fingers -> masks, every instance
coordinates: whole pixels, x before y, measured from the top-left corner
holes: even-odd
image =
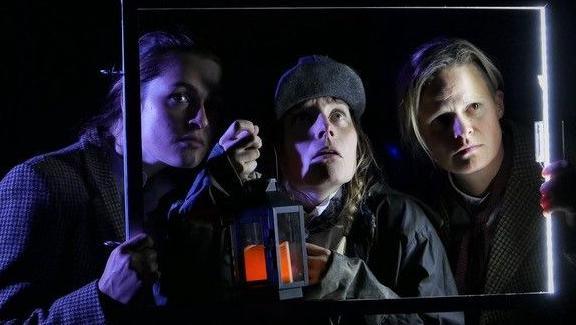
[[[227,151],[233,146],[246,137],[250,135],[256,137],[259,131],[259,127],[247,120],[237,120],[231,124],[219,141],[219,144]]]
[[[242,130],[238,139],[234,143],[230,145],[228,151],[246,150],[253,149],[260,149],[262,146],[262,139],[258,135],[249,133],[245,130]]]
[[[142,233],[137,235],[120,245],[118,248],[122,254],[128,256],[129,258],[128,264],[130,269],[134,270],[137,274],[139,279],[145,282],[153,282],[159,278],[159,268],[157,260],[157,253],[154,247],[154,242],[152,238],[146,234]]]
[[[240,163],[248,162],[257,160],[260,156],[260,154],[259,147],[249,147],[247,148],[242,148],[237,150],[232,153],[234,160]]]
[[[231,127],[233,128],[234,134],[236,137],[241,131],[245,130],[249,133],[254,134],[258,134],[258,127],[250,121],[246,120],[236,120],[236,121],[232,123]]]
[[[308,256],[329,256],[331,253],[331,251],[323,247],[314,244],[308,243],[306,243],[306,247]]]
[[[227,151],[227,152],[230,157],[236,171],[243,180],[247,180],[252,173],[256,170],[257,164],[257,160],[260,156],[260,149],[262,146],[262,139],[255,134],[246,133],[249,131],[244,130],[240,132],[245,136],[231,145]],[[258,131],[257,125],[254,131]]]
[[[139,250],[145,248],[149,248],[153,247],[154,243],[151,237],[144,233],[140,233],[121,244],[119,247],[122,253],[127,253],[128,251],[135,250]]]
[[[251,161],[243,164],[243,169],[240,174],[243,179],[246,180],[250,179],[257,166],[257,162],[255,161]]]
[[[139,234],[116,247],[111,253],[109,257],[102,275],[98,281],[98,288],[102,293],[119,302],[125,304],[132,300],[137,291],[141,288],[143,284],[149,284],[159,279],[160,275],[159,269],[157,252],[154,248],[154,243],[151,237],[145,234]]]
[[[576,186],[576,169],[565,160],[552,162],[542,170],[542,174],[547,180],[540,186],[541,199],[540,204],[544,212],[563,211],[572,214],[576,209],[576,198],[573,194],[573,191]]]
[[[138,275],[139,279],[146,283],[154,282],[159,279],[160,275],[158,262],[157,257],[157,252],[153,249],[148,248],[141,251],[131,254],[130,266]]]
[[[556,198],[564,198],[568,199],[572,198],[572,193],[574,184],[576,183],[576,177],[565,174],[561,176],[555,176],[544,182],[540,187],[540,192],[542,196],[546,196]],[[574,177],[575,179],[571,179]]]
[[[323,247],[310,243],[306,243],[306,247],[308,256],[308,274],[309,282],[311,285],[319,283],[326,272],[328,266],[328,262],[331,254],[331,251]]]
[[[257,166],[256,160],[260,157],[260,149],[262,146],[262,139],[258,136],[259,130],[258,126],[247,120],[237,120],[232,123],[224,134],[219,140],[219,144],[224,148],[232,166],[239,177],[243,180],[247,180],[251,178]]]
[[[309,284],[312,285],[319,283],[321,279],[321,269],[320,265],[317,261],[313,259],[309,259],[308,262],[308,276]]]
[[[543,168],[542,172],[542,176],[544,177],[557,175],[563,171],[569,166],[568,162],[564,160],[560,160],[560,161],[551,162],[551,163]]]

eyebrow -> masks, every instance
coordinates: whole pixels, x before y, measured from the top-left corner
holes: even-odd
[[[194,94],[195,95],[201,95],[201,91],[196,87],[193,85],[183,81],[178,81],[180,82],[176,82],[172,85],[174,88],[181,87],[186,88],[186,90]]]

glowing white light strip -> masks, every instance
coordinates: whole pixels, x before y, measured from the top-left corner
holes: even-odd
[[[547,40],[546,9],[545,7],[540,7],[540,34],[542,69],[541,73],[542,103],[543,134],[544,138],[543,145],[544,165],[548,165],[550,162],[550,153],[549,136],[550,132],[549,125],[550,120],[549,111],[549,86],[548,73]],[[547,268],[547,291],[551,294],[555,293],[554,272],[553,247],[552,224],[551,215],[545,214],[546,226],[546,246]]]
[[[546,10],[546,6],[496,6],[486,7],[470,6],[450,7],[446,6],[442,7],[434,6],[428,7],[422,6],[420,7],[243,7],[223,8],[219,7],[201,8],[138,8],[139,11],[160,11],[183,10],[307,10],[330,9],[342,10],[359,9],[392,9],[396,10],[409,9],[453,10],[538,10],[540,14],[540,29],[541,59],[542,69],[540,78],[540,82],[542,91],[542,118],[544,126],[543,134],[544,138],[543,145],[544,164],[548,165],[550,161],[549,128],[549,92],[547,54],[547,39]],[[555,292],[554,277],[553,244],[553,240],[551,219],[549,215],[545,215],[546,225],[546,247],[547,269],[547,291],[552,294]]]
[[[330,9],[342,9],[346,10],[355,9],[401,9],[426,9],[443,10],[447,9],[468,10],[470,9],[475,10],[540,10],[544,7],[534,6],[521,6],[517,7],[509,6],[487,6],[483,7],[477,6],[459,6],[461,7],[453,6],[435,6],[437,7],[432,6],[428,7],[424,6],[418,7],[403,7],[399,6],[393,7],[372,7],[366,6],[364,7],[214,7],[192,8],[138,8],[139,11],[161,11],[184,10],[307,10]]]

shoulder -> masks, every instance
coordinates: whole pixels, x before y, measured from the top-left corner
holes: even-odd
[[[534,131],[532,131],[524,125],[513,123],[506,120],[503,124],[503,134],[505,138],[505,143],[507,150],[512,150],[512,170],[507,183],[507,188],[517,189],[521,191],[530,191],[532,196],[540,196],[539,189],[542,182],[541,174],[542,166],[536,161],[534,135]]]
[[[378,184],[370,189],[369,196],[372,202],[372,206],[376,206],[375,212],[378,219],[379,227],[404,233],[417,233],[426,234],[435,231],[434,224],[438,227],[442,226],[442,220],[423,202],[411,196],[395,190],[385,185]]]
[[[22,186],[26,185],[34,187],[46,186],[52,188],[59,185],[65,187],[69,186],[71,181],[83,177],[86,166],[102,159],[96,157],[100,156],[102,149],[87,141],[81,140],[73,144],[62,149],[33,157],[11,169],[6,175],[2,181],[2,187],[11,186]]]

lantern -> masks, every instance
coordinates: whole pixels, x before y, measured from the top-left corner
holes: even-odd
[[[308,284],[307,259],[305,241],[303,210],[302,206],[290,200],[282,193],[278,191],[276,179],[260,180],[258,186],[253,186],[247,199],[242,202],[243,207],[235,218],[231,226],[233,265],[236,283],[243,291],[248,293],[263,292],[267,295],[271,293],[281,300],[302,297],[302,287]]]

